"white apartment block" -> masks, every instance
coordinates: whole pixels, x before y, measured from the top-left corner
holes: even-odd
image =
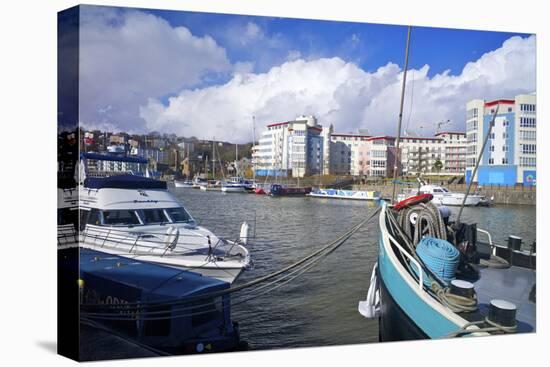
[[[391,177],[395,162],[395,136],[374,136],[358,133],[334,133],[332,124],[327,128],[320,126],[313,116],[300,116],[293,121],[270,124],[262,134],[257,145],[253,147],[253,162],[257,176],[285,176],[300,177],[323,174],[382,177]],[[401,141],[401,159],[399,168],[404,175],[423,175],[461,175],[465,173],[466,157],[466,134],[459,132],[441,132],[432,137],[403,137]],[[439,159],[442,168],[437,169],[436,163]]]
[[[278,123],[270,124],[262,134],[257,145],[254,150],[254,165],[257,176],[266,176],[303,177],[323,173],[323,162],[325,158],[323,150],[323,128],[317,124],[315,117],[311,116],[299,116],[295,120]]]
[[[420,174],[427,175],[462,175],[465,171],[466,149],[466,134],[459,132],[441,132],[432,137],[403,137],[400,144],[401,150],[401,155],[402,171],[404,175],[416,175]],[[436,164],[437,160],[441,162],[441,170],[437,169]]]

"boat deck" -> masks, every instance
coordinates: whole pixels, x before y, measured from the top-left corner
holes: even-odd
[[[536,303],[529,299],[532,288],[535,283],[536,277],[535,271],[531,269],[514,266],[505,269],[491,268],[484,268],[480,269],[480,278],[474,282],[475,287],[478,298],[479,311],[483,314],[487,314],[490,301],[494,299],[500,299],[509,301],[515,304],[517,309],[518,332],[532,332],[536,330]]]

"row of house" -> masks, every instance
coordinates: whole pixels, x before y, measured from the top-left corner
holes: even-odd
[[[335,133],[332,125],[322,127],[314,116],[299,116],[293,120],[269,124],[263,132],[257,144],[253,147],[252,160],[257,176],[277,176],[300,177],[325,174],[377,177],[391,177],[396,168],[401,175],[464,175],[467,181],[472,179],[480,184],[513,185],[517,184],[532,185],[536,183],[536,94],[521,94],[512,99],[502,99],[494,101],[472,100],[466,104],[466,132],[444,131],[429,137],[407,136],[401,138],[399,162],[395,151],[396,138],[392,136],[376,136],[365,133]],[[494,113],[497,113],[493,130],[483,155],[477,174],[471,177],[476,160]]]

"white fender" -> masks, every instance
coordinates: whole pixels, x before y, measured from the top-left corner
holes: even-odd
[[[242,223],[240,233],[240,242],[241,242],[246,245],[248,242],[248,235],[249,229],[249,225],[246,221]]]
[[[370,285],[368,290],[367,297],[365,301],[360,301],[358,305],[358,310],[361,315],[367,318],[378,318],[380,315],[380,296],[379,281],[376,272],[379,263],[376,263],[373,268],[370,281]]]

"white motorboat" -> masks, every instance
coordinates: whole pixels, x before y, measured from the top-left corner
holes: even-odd
[[[207,191],[220,191],[222,187],[221,183],[218,181],[214,181],[216,182],[205,182],[205,183],[200,185],[200,190]]]
[[[242,271],[251,265],[250,254],[245,247],[247,235],[242,229],[238,239],[228,240],[217,236],[205,227],[199,226],[193,218],[171,192],[167,190],[166,182],[128,174],[103,177],[86,177],[79,191],[80,219],[79,246],[106,253],[191,271],[232,283]],[[249,227],[244,222],[243,228]]]
[[[245,187],[243,184],[235,183],[226,183],[222,185],[221,190],[222,192],[231,193],[242,193],[246,192]]]
[[[433,196],[432,202],[437,205],[454,206],[461,206],[465,196],[465,193],[460,193],[452,192],[441,186],[428,184],[430,185],[422,185],[417,191],[416,189],[405,192],[398,195],[398,201],[401,201],[413,196],[420,194],[432,194]],[[485,198],[485,196],[471,194],[467,196],[464,206],[478,206]]]
[[[246,192],[248,187],[252,187],[252,183],[249,182],[245,180],[241,177],[231,177],[229,181],[224,182],[223,181],[221,190],[222,192],[233,193],[242,193]]]
[[[174,180],[174,186],[177,188],[193,188],[194,183],[192,181],[188,181]]]
[[[79,201],[75,182],[73,185],[64,187],[59,186],[57,190],[58,199],[57,214],[57,231],[58,249],[64,249],[78,246],[76,226],[78,222],[78,201]]]
[[[376,191],[347,190],[333,189],[316,189],[312,191],[306,196],[318,198],[342,199],[347,200],[365,200],[369,201],[380,200],[380,193]]]

